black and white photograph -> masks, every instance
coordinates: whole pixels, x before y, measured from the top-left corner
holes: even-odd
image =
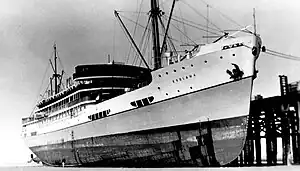
[[[20,171],[85,170],[221,170],[263,171],[300,170],[300,8],[300,0],[109,0],[0,0],[0,138],[0,170]]]

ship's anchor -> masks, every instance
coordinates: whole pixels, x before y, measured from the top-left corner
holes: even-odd
[[[243,77],[244,73],[242,70],[240,70],[239,66],[237,64],[231,63],[234,67],[235,68],[231,70],[233,71],[231,71],[227,69],[226,72],[230,75],[230,79],[237,80],[241,79]]]

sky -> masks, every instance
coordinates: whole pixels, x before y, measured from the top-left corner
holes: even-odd
[[[41,84],[52,53],[53,42],[57,44],[59,56],[67,76],[71,76],[75,66],[79,64],[96,63],[107,63],[107,55],[110,54],[115,61],[125,61],[128,52],[129,44],[113,14],[113,10],[135,11],[137,4],[142,1],[130,0],[50,0],[45,1],[31,0],[0,0],[0,102],[1,106],[0,117],[0,166],[24,163],[29,160],[30,152],[21,138],[21,118],[30,115],[38,96],[42,93],[51,73],[49,68],[43,85]],[[212,22],[222,29],[238,29],[237,25],[223,18],[217,11],[221,12],[243,26],[253,24],[252,9],[256,8],[257,31],[261,35],[264,45],[268,48],[280,52],[300,56],[299,42],[300,38],[300,25],[298,17],[300,13],[300,1],[296,0],[228,0],[224,1],[218,0],[210,0],[209,17]],[[254,83],[253,95],[258,94],[268,97],[280,94],[278,75],[287,75],[290,82],[300,80],[300,62],[283,59],[262,53],[257,61],[258,76]],[[197,22],[201,22],[197,13],[187,8],[187,4],[192,4],[196,10],[206,16],[207,10],[201,0],[179,0],[176,5],[175,14],[179,12],[178,6],[183,7],[182,16]],[[187,29],[189,36],[196,40],[204,34]],[[171,0],[166,0],[161,2],[167,10],[171,4]],[[142,11],[147,12],[147,2]],[[127,22],[131,31],[134,27]],[[133,17],[131,13],[126,15]],[[205,25],[205,20],[201,23]]]

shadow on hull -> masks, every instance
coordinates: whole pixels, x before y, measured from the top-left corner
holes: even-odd
[[[244,145],[247,133],[247,116],[232,118],[220,120],[195,123],[186,125],[177,126],[134,132],[130,133],[88,138],[84,139],[49,145],[45,146],[33,147],[31,149],[45,164],[53,166],[62,166],[63,161],[65,161],[65,166],[100,167],[147,167],[151,168],[162,167],[216,167],[226,165],[238,157]]]

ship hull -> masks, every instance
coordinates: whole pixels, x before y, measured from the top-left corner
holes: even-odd
[[[247,116],[227,119],[208,122],[197,123],[153,130],[148,130],[127,134],[88,138],[59,144],[49,145],[47,151],[40,151],[38,146],[30,148],[38,156],[46,160],[45,163],[51,165],[61,166],[63,158],[67,161],[66,165],[73,166],[96,167],[157,167],[210,166],[221,166],[234,160],[240,153],[244,145],[246,134],[246,130]],[[110,146],[94,145],[98,142],[104,141],[111,142],[116,140],[120,143]],[[93,146],[77,147],[80,144],[94,144]],[[125,145],[130,141],[131,145]],[[143,142],[146,138],[148,143]],[[73,161],[72,164],[68,162]]]
[[[63,162],[67,166],[98,166],[121,167],[161,167],[184,166],[220,166],[225,165],[236,159],[240,153],[244,145],[247,134],[247,117],[249,113],[250,105],[250,99],[252,87],[252,76],[237,81],[233,81],[184,95],[148,106],[151,109],[141,108],[132,110],[119,114],[111,116],[111,123],[110,128],[101,127],[102,122],[87,123],[42,135],[34,137],[34,141],[27,140],[27,142],[31,150],[46,164],[54,166],[61,166]],[[71,137],[71,140],[56,143],[46,144],[45,142],[52,139],[59,140],[67,136]],[[149,125],[138,123],[138,121],[145,120],[149,120],[149,115],[143,110],[152,111],[150,121],[144,122]],[[109,131],[118,132],[115,134],[108,133]],[[102,132],[103,134],[94,134],[94,132]],[[161,111],[166,113],[160,113],[156,111]],[[123,130],[116,130],[121,127]],[[136,116],[134,118],[130,117],[132,115]],[[43,144],[38,146],[33,144]],[[140,112],[139,115],[134,112]]]

